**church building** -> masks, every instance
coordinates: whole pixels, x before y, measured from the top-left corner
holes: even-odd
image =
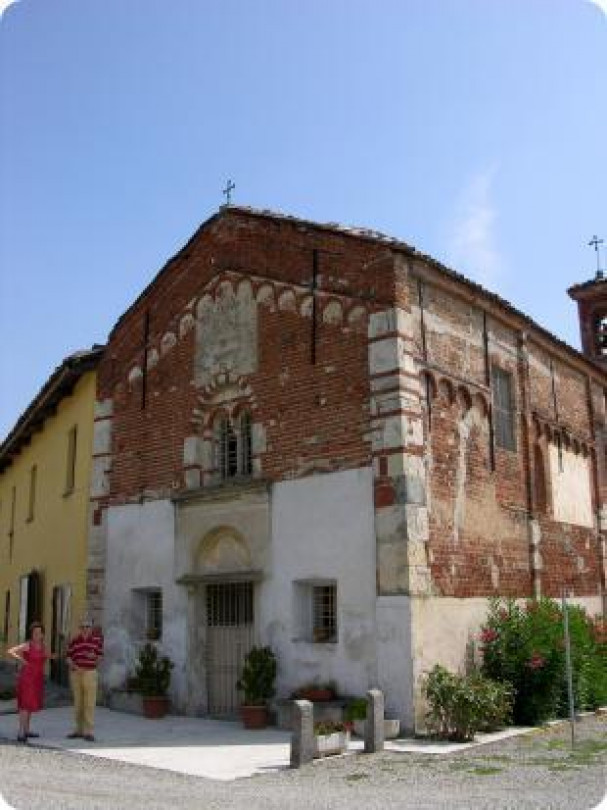
[[[116,323],[98,367],[87,580],[89,608],[106,632],[105,689],[121,686],[130,672],[141,644],[152,638],[174,662],[172,697],[176,709],[191,714],[231,715],[239,703],[236,682],[244,654],[255,643],[271,645],[278,659],[277,695],[284,698],[303,683],[334,681],[342,694],[360,695],[374,685],[385,691],[387,708],[410,730],[421,725],[420,678],[437,662],[459,670],[475,641],[491,596],[560,597],[563,589],[593,614],[602,611],[605,591],[605,418],[607,374],[593,352],[579,353],[505,301],[405,243],[373,231],[317,223],[237,206],[225,206],[207,220]],[[606,283],[597,281],[572,288],[594,330],[607,318]]]

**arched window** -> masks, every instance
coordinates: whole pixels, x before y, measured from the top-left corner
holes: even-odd
[[[595,319],[595,340],[597,355],[602,356],[607,355],[607,313],[599,314]]]
[[[234,423],[227,415],[223,414],[218,417],[214,425],[215,455],[215,465],[221,481],[240,476],[250,476],[252,472],[252,455],[251,448],[252,420],[249,411],[243,411]]]
[[[544,464],[544,458],[542,450],[536,443],[534,450],[535,485],[536,497],[536,504],[538,512],[542,514],[546,513],[547,507],[547,493],[546,472]]]
[[[240,416],[239,423],[239,438],[240,442],[239,463],[239,471],[241,475],[248,476],[252,474],[252,457],[251,448],[252,420],[249,411],[243,411]]]

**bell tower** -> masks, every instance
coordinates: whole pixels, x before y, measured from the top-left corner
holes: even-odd
[[[570,297],[577,302],[581,336],[582,350],[585,355],[607,369],[607,279],[600,265],[600,258],[599,247],[604,241],[595,237],[588,243],[595,248],[597,259],[597,268],[595,277],[588,281],[574,285],[567,291]]]

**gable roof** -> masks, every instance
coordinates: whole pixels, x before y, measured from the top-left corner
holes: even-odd
[[[502,297],[447,266],[433,257],[420,251],[405,241],[370,228],[343,225],[331,222],[322,223],[270,210],[237,205],[225,205],[202,223],[181,249],[170,258],[125,312],[119,318],[110,333],[110,337],[126,317],[157,282],[190,247],[205,230],[222,218],[234,215],[270,220],[274,222],[284,222],[318,231],[337,234],[390,247],[427,264],[440,274],[466,287],[489,303],[494,305],[513,315],[521,321],[521,325],[534,330],[547,340],[554,343],[578,362],[582,362],[594,372],[605,375],[604,369],[592,359],[570,345],[531,318]],[[595,283],[592,281],[572,287],[569,291]]]
[[[62,399],[70,395],[79,379],[88,371],[94,369],[100,361],[105,346],[95,345],[89,350],[82,350],[69,355],[53,372],[33,400],[19,418],[15,425],[0,446],[0,473],[11,464],[13,460],[45,421],[54,411]]]

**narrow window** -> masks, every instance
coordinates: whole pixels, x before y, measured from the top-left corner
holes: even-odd
[[[162,636],[162,590],[151,590],[146,595],[146,637],[150,640],[159,640]]]
[[[603,356],[607,355],[607,314],[600,314],[595,320],[595,342],[597,354]]]
[[[536,443],[534,451],[535,480],[536,502],[537,509],[540,514],[545,514],[547,507],[547,485],[543,454],[541,448]]]
[[[251,450],[252,444],[252,422],[250,412],[244,411],[241,415],[239,421],[239,438],[240,442],[239,457],[239,462],[240,474],[244,476],[250,476],[252,473],[252,454]]]
[[[498,367],[492,367],[492,379],[495,441],[497,446],[509,450],[516,450],[515,416],[513,382],[512,374]]]
[[[14,543],[15,516],[16,514],[16,488],[17,487],[13,486],[11,496],[11,504],[9,528],[9,561],[12,560]]]
[[[5,610],[4,614],[3,637],[4,643],[8,643],[8,638],[10,622],[10,590],[7,590],[5,594]]]
[[[77,448],[77,426],[73,426],[70,430],[68,434],[67,456],[66,475],[65,494],[69,494],[74,491],[75,483]]]
[[[238,440],[232,424],[227,416],[222,416],[219,422],[219,470],[222,480],[229,478],[234,478],[238,471]]]
[[[35,465],[30,468],[29,494],[28,499],[28,504],[27,521],[33,521],[35,512],[36,487],[37,471],[37,466]]]
[[[216,464],[221,480],[225,480],[236,476],[238,472],[238,441],[236,433],[228,417],[224,415],[220,417],[216,423],[215,437],[216,443]]]
[[[563,464],[563,454],[562,439],[560,434],[556,434],[556,442],[558,457],[558,469],[559,473],[563,473],[564,469]]]
[[[337,598],[337,588],[335,584],[313,586],[312,591],[312,636],[314,642],[335,642],[337,639],[337,616],[336,612]]]

